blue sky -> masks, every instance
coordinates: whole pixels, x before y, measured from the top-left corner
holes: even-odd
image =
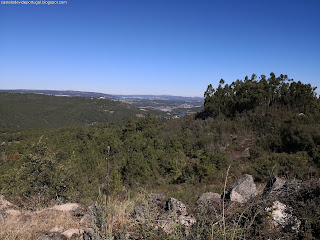
[[[254,73],[259,76],[273,72],[277,75],[283,73],[294,79],[320,87],[320,0],[313,0],[276,0],[233,1],[195,0],[68,0],[66,5],[0,5],[0,89],[16,89],[20,88],[94,91],[115,94],[166,94],[186,96],[202,96],[208,84],[216,86],[222,77],[228,83]]]

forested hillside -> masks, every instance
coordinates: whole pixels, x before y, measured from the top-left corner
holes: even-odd
[[[23,94],[17,93],[10,93],[0,92],[0,127],[7,128],[52,128],[69,126],[90,124],[98,122],[111,123],[125,120],[137,114],[143,113],[142,111],[123,103],[104,99],[76,97],[69,97],[53,96],[41,94],[31,94],[27,93]]]
[[[263,76],[257,81],[255,75],[250,79],[239,80],[229,85],[222,86],[222,82],[216,90],[210,85],[205,93],[205,110],[195,118],[191,116],[179,119],[163,120],[151,115],[144,118],[133,117],[125,123],[107,124],[46,130],[3,129],[0,137],[2,157],[1,165],[2,177],[1,184],[3,193],[9,191],[12,196],[33,195],[43,186],[47,187],[48,198],[58,194],[66,198],[76,198],[80,201],[98,192],[99,187],[103,185],[106,171],[105,150],[111,146],[111,170],[115,188],[122,186],[153,186],[161,184],[175,184],[188,183],[195,184],[219,181],[229,164],[235,167],[234,174],[239,176],[245,172],[250,172],[260,181],[265,181],[271,173],[287,177],[305,178],[319,175],[320,153],[319,100],[311,86],[290,80],[282,75],[277,78],[272,74],[268,80]],[[121,110],[126,108],[125,117],[137,111],[124,105],[104,100],[73,98],[63,98],[39,95],[2,94],[2,111],[8,114],[2,114],[2,125],[19,124],[24,127],[24,121],[38,123],[39,127],[47,126],[45,120],[53,126],[67,125],[109,120],[114,121],[123,116]],[[56,169],[45,174],[52,174],[56,177],[47,178],[38,174],[48,168],[47,163]],[[13,97],[20,98],[21,105],[19,111],[9,102]],[[57,189],[55,179],[64,180],[67,187]],[[28,118],[19,119],[18,111],[24,112],[28,110]],[[24,181],[25,188],[18,188]],[[82,194],[81,189],[87,189]],[[33,187],[35,183],[39,188]]]
[[[272,72],[269,79],[262,75],[258,80],[254,74],[251,79],[239,80],[228,85],[222,81],[216,90],[210,84],[205,94],[204,111],[196,115],[177,119],[165,120],[149,114],[143,118],[133,117],[124,122],[108,123],[99,123],[88,126],[71,126],[63,128],[41,129],[22,129],[25,121],[39,122],[39,128],[55,121],[51,126],[74,125],[96,121],[104,122],[108,116],[113,122],[121,118],[120,109],[127,109],[126,116],[136,112],[125,105],[104,100],[94,100],[78,98],[59,98],[39,95],[0,94],[1,98],[1,125],[9,127],[12,122],[21,128],[2,128],[0,135],[0,150],[1,154],[0,167],[0,193],[23,204],[37,197],[39,204],[47,204],[52,198],[64,202],[75,201],[87,204],[93,203],[101,192],[108,190],[108,194],[115,196],[144,189],[154,190],[159,189],[188,203],[194,203],[201,189],[209,189],[222,193],[226,170],[230,166],[233,181],[246,173],[253,175],[257,183],[265,183],[272,176],[301,179],[318,178],[320,171],[320,128],[319,99],[311,85],[293,81],[282,75],[276,77]],[[21,97],[20,109],[14,109],[15,105],[10,103],[12,97]],[[109,162],[109,184],[106,190],[107,158]],[[20,111],[24,113],[28,109],[28,118],[24,115],[12,114]],[[40,107],[47,110],[38,112]],[[56,104],[50,106],[51,100]]]

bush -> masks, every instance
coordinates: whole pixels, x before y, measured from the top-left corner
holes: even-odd
[[[297,178],[302,179],[308,177],[311,159],[306,152],[299,152],[294,154],[282,153],[272,153],[266,156],[261,157],[256,160],[256,164],[254,168],[257,174],[257,181],[267,181],[270,176],[276,175],[287,178]]]
[[[6,182],[6,187],[4,191],[7,195],[24,197],[28,198],[37,197],[44,200],[48,200],[57,198],[68,200],[68,191],[70,191],[72,180],[72,176],[67,164],[63,165],[57,162],[56,155],[48,150],[43,143],[38,143],[33,148],[35,153],[24,156],[22,165],[16,169],[8,173],[5,180]]]

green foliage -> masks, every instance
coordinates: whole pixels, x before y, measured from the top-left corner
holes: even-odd
[[[0,180],[1,194],[13,196],[30,196],[42,193],[47,198],[57,198],[88,203],[96,199],[99,194],[98,189],[104,189],[107,169],[106,150],[110,145],[110,195],[118,193],[125,188],[147,187],[151,188],[164,184],[188,185],[213,184],[219,186],[223,181],[222,177],[228,165],[232,165],[234,179],[245,173],[251,173],[258,181],[265,181],[273,174],[290,178],[319,177],[320,155],[320,116],[316,107],[319,102],[311,86],[295,82],[282,75],[277,78],[272,73],[269,79],[264,76],[258,81],[255,76],[234,83],[229,86],[221,82],[219,88],[214,90],[210,84],[206,92],[205,111],[200,116],[214,116],[202,119],[191,116],[178,119],[164,120],[150,114],[142,118],[132,117],[127,121],[110,124],[98,123],[91,125],[49,129],[2,128],[0,132],[0,149]],[[110,103],[106,100],[74,98],[66,98],[28,94],[10,94],[2,93],[0,96],[11,105],[10,101],[21,104],[25,102],[31,118],[43,116],[35,109],[28,108],[28,104],[40,108],[55,104],[64,111],[80,103],[82,111],[91,106],[96,115]],[[64,117],[67,122],[61,121],[62,125],[75,124],[57,110],[57,118]],[[236,156],[249,147],[251,157],[243,158]],[[127,106],[112,102],[121,108]],[[90,118],[84,117],[78,121],[85,121]],[[10,115],[6,115],[9,119],[15,119]],[[18,98],[13,101],[12,96]]]
[[[53,199],[91,204],[99,198],[102,215],[95,215],[95,234],[103,233],[105,239],[112,237],[110,223],[104,221],[107,217],[107,199],[102,199],[99,190],[104,188],[106,183],[107,161],[106,157],[107,147],[111,146],[109,159],[110,167],[110,197],[119,196],[129,188],[136,190],[139,187],[155,189],[164,185],[171,190],[170,194],[188,203],[196,201],[200,186],[213,186],[218,192],[222,190],[225,172],[228,166],[232,165],[232,177],[237,178],[246,173],[252,174],[257,181],[265,182],[272,176],[303,179],[320,176],[320,126],[319,101],[311,84],[304,84],[290,80],[284,74],[277,77],[272,73],[269,79],[262,75],[258,81],[254,74],[250,80],[247,76],[244,81],[238,80],[229,85],[222,80],[216,90],[210,84],[205,94],[204,111],[195,117],[191,116],[178,119],[164,120],[150,114],[142,118],[132,117],[127,121],[121,121],[139,112],[123,104],[104,100],[77,98],[67,98],[29,94],[14,94],[0,93],[0,112],[2,128],[0,132],[0,194],[13,198],[39,198],[45,203]],[[253,227],[242,232],[243,219],[251,215],[249,211],[244,215],[237,215],[226,224],[231,231],[224,232],[219,224],[213,226],[213,219],[219,221],[213,213],[197,221],[197,229],[191,229],[190,239],[201,239],[214,237],[214,239],[241,238],[250,231],[255,231],[252,236],[267,230]],[[302,225],[304,229],[300,239],[317,239],[319,230],[319,186],[302,195],[294,208],[303,220]],[[149,225],[142,225],[137,230],[142,238],[188,239],[179,225],[170,237]],[[244,149],[249,149],[250,157],[238,156]],[[23,127],[35,127],[27,130]]]
[[[318,239],[320,234],[320,184],[318,183],[316,184],[310,184],[309,188],[303,191],[304,192],[297,201],[293,202],[292,207],[296,210],[298,219],[302,219],[302,230],[299,234],[300,239]]]
[[[288,179],[294,178],[303,179],[308,177],[310,173],[310,168],[312,160],[311,159],[306,152],[299,152],[294,154],[282,153],[273,153],[269,155],[261,157],[255,160],[256,164],[254,168],[257,173],[257,180],[265,182],[272,176],[276,175],[284,177]]]
[[[264,114],[279,108],[289,108],[299,113],[312,113],[319,112],[319,102],[316,96],[315,89],[317,89],[308,84],[304,84],[299,81],[296,82],[282,74],[277,78],[273,72],[268,79],[263,75],[261,75],[260,80],[256,80],[256,76],[254,73],[251,78],[246,77],[244,81],[238,80],[229,85],[227,84],[223,86],[224,80],[220,81],[218,88],[214,89],[210,83],[204,95],[205,99],[203,116],[217,116],[221,113],[229,117],[234,117],[239,113],[254,111],[260,111]]]
[[[141,111],[124,103],[103,99],[95,99],[79,97],[62,97],[37,94],[30,94],[10,93],[0,92],[0,127],[5,128],[50,128],[70,126],[79,125],[94,124],[98,122],[112,123],[126,120],[136,114],[145,114]]]
[[[122,189],[123,185],[122,181],[121,180],[121,175],[118,171],[114,169],[111,174],[110,177],[110,189],[112,192],[116,192]]]
[[[195,121],[191,118],[180,119],[172,125],[170,121],[163,122],[155,116],[150,115],[145,118],[133,118],[125,124],[109,125],[99,124],[92,126],[83,126],[46,130],[4,130],[0,137],[0,141],[6,143],[1,150],[7,156],[17,152],[21,157],[17,160],[1,160],[1,173],[12,172],[11,179],[19,169],[19,176],[17,181],[5,181],[6,177],[1,176],[0,183],[3,187],[2,192],[13,196],[37,194],[43,186],[50,189],[48,196],[53,197],[57,195],[61,198],[66,196],[75,201],[85,202],[98,195],[98,189],[104,186],[107,165],[105,155],[106,147],[111,145],[110,160],[110,173],[111,191],[115,193],[124,186],[128,187],[145,186],[151,187],[157,184],[186,182],[185,183],[209,182],[215,179],[219,171],[224,169],[226,157],[220,150],[218,139],[220,134],[215,129],[218,125],[211,123],[205,124],[201,121]],[[180,124],[182,130],[171,136],[165,133],[175,131]],[[19,190],[19,185],[24,181],[28,181],[24,188]],[[204,132],[208,133],[208,137],[204,142],[202,138]],[[66,187],[60,185],[57,179],[61,179]],[[30,182],[38,187],[29,186]],[[49,183],[41,178],[49,179]],[[211,147],[203,149],[207,145]]]
[[[205,93],[205,110],[196,116],[205,119],[212,117],[218,121],[223,122],[230,122],[232,127],[224,130],[230,133],[238,131],[241,126],[245,131],[241,134],[252,134],[256,140],[256,144],[250,148],[251,156],[250,168],[255,170],[258,179],[262,181],[266,180],[271,174],[278,174],[282,176],[304,178],[308,176],[315,176],[319,173],[320,159],[320,122],[319,118],[320,102],[315,93],[316,88],[308,84],[304,84],[299,81],[296,82],[281,74],[278,78],[273,72],[268,79],[263,74],[258,81],[257,77],[254,73],[251,78],[245,77],[244,81],[238,80],[229,85],[222,80],[217,89],[214,89],[210,83]],[[218,124],[224,126],[227,124]]]
[[[40,142],[32,147],[32,153],[24,156],[22,160],[23,162],[21,166],[11,171],[6,175],[4,180],[6,189],[5,188],[6,193],[11,195],[29,198],[35,196],[39,196],[45,200],[57,198],[68,199],[68,194],[71,188],[71,184],[73,176],[67,164],[61,164],[56,157],[55,154],[49,151],[42,142]]]

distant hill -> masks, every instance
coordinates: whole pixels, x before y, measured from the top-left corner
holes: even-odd
[[[75,125],[81,125],[92,124],[96,122],[114,123],[127,119],[137,114],[146,114],[146,113],[130,105],[117,101],[112,101],[107,99],[91,98],[54,96],[41,94],[27,93],[12,93],[0,92],[0,127],[5,128],[10,128],[14,127],[23,128],[51,128]]]
[[[50,95],[61,96],[76,97],[98,98],[102,97],[113,100],[118,100],[122,98],[131,98],[129,99],[135,98],[147,100],[161,100],[182,101],[202,101],[205,99],[202,97],[184,97],[180,96],[164,95],[123,95],[109,94],[94,92],[77,91],[67,90],[41,90],[19,89],[7,89],[9,90],[0,89],[0,92],[22,93],[33,93]]]
[[[32,93],[49,95],[69,97],[101,98],[109,99],[115,101],[120,101],[132,105],[137,108],[143,111],[148,111],[159,116],[170,118],[177,117],[194,114],[203,110],[204,97],[186,97],[166,95],[114,95],[102,93],[92,92],[88,92],[65,90],[39,90],[17,89],[13,89],[11,90],[0,90],[0,92],[23,93]]]
[[[8,90],[0,90],[0,92],[20,93],[32,93],[50,95],[60,96],[75,97],[79,97],[94,98],[98,98],[102,97],[113,100],[117,100],[118,98],[115,97],[109,94],[108,94],[93,92],[74,91],[70,90],[40,90],[20,89],[10,89]]]
[[[111,95],[113,96],[121,98],[138,98],[142,99],[159,100],[163,100],[180,101],[202,101],[205,99],[202,97],[184,97],[180,96],[164,95]]]

